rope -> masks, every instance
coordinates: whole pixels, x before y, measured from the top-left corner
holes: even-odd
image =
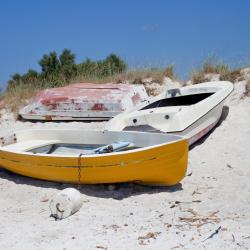
[[[83,154],[81,152],[78,157],[78,182],[77,189],[80,190],[81,178],[81,158]]]

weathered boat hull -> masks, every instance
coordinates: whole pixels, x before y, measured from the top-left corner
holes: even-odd
[[[125,138],[146,141],[148,139],[155,142],[159,139],[161,143],[157,145],[150,146],[139,149],[100,155],[84,155],[80,157],[77,155],[71,155],[67,156],[61,155],[53,155],[35,154],[28,152],[23,152],[19,150],[11,145],[7,145],[0,147],[0,166],[8,170],[22,175],[45,180],[61,182],[78,183],[90,184],[105,183],[132,182],[138,182],[150,185],[173,185],[181,181],[185,175],[187,167],[188,149],[188,144],[187,140],[180,137],[172,137],[170,141],[165,134],[166,141],[164,144],[164,136],[156,134],[133,132],[121,132],[120,134],[115,132],[81,132],[77,131],[77,135],[73,133],[72,138],[81,138],[88,133],[96,133],[100,137],[102,133],[105,139],[112,134],[113,138],[121,139]],[[58,134],[52,138],[58,142]],[[42,131],[36,131],[41,135]],[[17,136],[17,144],[18,142],[18,134]],[[82,141],[78,139],[78,142]]]
[[[107,120],[130,108],[148,98],[145,88],[141,85],[117,84],[104,84],[82,83],[78,83],[59,88],[54,88],[41,91],[32,99],[30,103],[19,111],[19,115],[24,119],[33,120],[53,120],[57,121],[64,120]]]

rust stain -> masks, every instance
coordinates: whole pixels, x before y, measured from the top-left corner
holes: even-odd
[[[43,105],[47,106],[51,105],[55,105],[55,104],[60,102],[64,102],[68,100],[68,97],[60,96],[56,97],[52,97],[49,99],[50,98],[46,99],[42,99],[41,102]]]
[[[105,106],[105,105],[101,103],[97,103],[93,105],[91,109],[93,111],[107,111],[108,110]]]
[[[46,115],[48,116],[44,116],[45,120],[50,121],[52,120],[52,116]]]
[[[136,93],[136,94],[132,96],[132,100],[134,104],[136,104],[140,102],[141,101],[141,97],[139,93]]]

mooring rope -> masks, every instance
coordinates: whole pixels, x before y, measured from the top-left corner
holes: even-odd
[[[78,157],[78,182],[77,189],[80,190],[81,178],[81,167],[82,167],[81,163],[82,155],[84,154],[80,153]]]

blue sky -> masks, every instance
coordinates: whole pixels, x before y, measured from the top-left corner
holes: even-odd
[[[17,72],[24,73],[30,68],[40,70],[37,61],[46,53],[53,51],[60,53],[63,48],[69,48],[76,54],[77,62],[81,62],[87,57],[94,59],[101,59],[113,52],[124,58],[131,67],[156,66],[162,66],[175,63],[177,72],[185,78],[191,70],[200,65],[202,61],[210,55],[216,55],[217,59],[222,59],[231,65],[236,66],[250,61],[250,1],[246,0],[174,0],[136,1],[128,0],[124,1],[114,0],[99,1],[95,0],[45,0],[41,1],[21,0],[0,1],[0,81],[2,85],[7,82],[11,75]]]

